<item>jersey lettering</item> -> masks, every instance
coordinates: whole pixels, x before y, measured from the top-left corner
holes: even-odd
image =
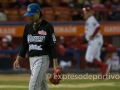
[[[43,45],[38,46],[35,44],[36,45],[30,44],[29,45],[29,51],[34,50],[42,50],[41,46]]]
[[[45,38],[45,36],[36,36],[28,35],[27,38],[28,43],[32,42],[36,43],[34,42],[44,42]]]

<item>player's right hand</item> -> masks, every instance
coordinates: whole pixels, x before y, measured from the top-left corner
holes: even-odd
[[[13,65],[13,66],[15,69],[19,69],[19,62],[22,58],[22,57],[18,55]]]
[[[19,60],[16,60],[13,65],[15,69],[19,69]]]
[[[93,40],[93,37],[91,36],[88,38],[91,40]]]

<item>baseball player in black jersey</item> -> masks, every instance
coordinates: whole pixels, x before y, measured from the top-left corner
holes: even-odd
[[[17,57],[15,62],[14,63],[14,68],[18,68],[19,61],[23,58],[24,58],[27,52],[28,52],[29,60],[30,60],[31,76],[29,84],[29,90],[48,90],[47,84],[46,83],[46,79],[45,75],[49,66],[49,54],[51,54],[53,59],[53,61],[54,69],[58,68],[57,54],[56,51],[56,38],[54,33],[54,29],[52,25],[46,21],[42,19],[42,13],[39,5],[34,3],[27,5],[27,10],[26,14],[23,15],[25,16],[29,16],[32,22],[31,22],[25,26],[24,32],[23,35],[23,40],[21,48],[19,53]]]

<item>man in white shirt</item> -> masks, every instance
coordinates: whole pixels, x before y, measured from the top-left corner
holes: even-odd
[[[101,74],[104,80],[105,77],[106,79],[106,74],[108,74],[110,69],[110,65],[108,65],[102,62],[100,58],[101,48],[103,44],[103,37],[101,33],[100,32],[100,25],[97,21],[93,15],[93,14],[92,10],[88,7],[87,8],[83,8],[83,11],[82,9],[84,16],[85,21],[86,19],[85,26],[85,37],[88,42],[88,46],[86,52],[85,58],[87,62],[91,63],[95,63],[98,67],[100,70]]]

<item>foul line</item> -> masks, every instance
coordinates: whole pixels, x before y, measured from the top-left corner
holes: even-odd
[[[90,87],[103,86],[118,86],[120,85],[115,85],[115,83],[111,82],[107,83],[109,82],[105,83],[97,83],[83,84],[60,84],[58,85],[48,84],[49,89],[50,88],[86,88]],[[16,85],[0,85],[0,88],[28,88],[28,86]]]

